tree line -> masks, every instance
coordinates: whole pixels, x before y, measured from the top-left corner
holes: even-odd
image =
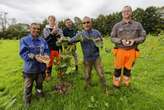
[[[133,11],[133,19],[141,23],[148,34],[153,34],[157,35],[164,32],[164,6],[159,8],[157,7],[150,6],[150,7],[145,8],[147,9],[138,8]],[[102,14],[97,17],[92,19],[94,28],[97,29],[105,36],[105,35],[109,35],[114,24],[118,22],[122,19],[121,14],[121,12],[117,12],[110,14],[106,15],[102,15]],[[4,29],[4,28],[0,30],[0,39],[19,39],[28,33],[28,24],[17,23],[9,25],[7,28]],[[74,17],[74,28],[78,30],[81,30],[82,28],[82,20],[78,17]],[[63,29],[65,27],[64,25],[64,21],[62,20],[58,22],[59,27]],[[42,30],[43,29],[47,23],[47,21],[45,18],[41,24],[40,22]]]

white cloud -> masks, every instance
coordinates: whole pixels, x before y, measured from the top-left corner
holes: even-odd
[[[8,17],[17,19],[17,21],[22,22],[30,23],[31,22],[36,21],[40,22],[49,15],[54,15],[59,19],[70,17],[72,18],[76,16],[83,18],[85,15],[93,17],[99,16],[97,15],[101,14],[108,14],[113,12],[120,11],[123,6],[127,5],[131,5],[133,8],[134,9],[138,7],[145,8],[149,6],[164,6],[164,0],[118,0],[112,1],[114,0],[43,0],[7,0],[0,0],[0,11],[4,11],[8,12]]]

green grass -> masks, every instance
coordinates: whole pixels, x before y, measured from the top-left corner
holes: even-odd
[[[104,47],[101,51],[101,54],[103,62],[105,74],[106,79],[112,94],[108,96],[103,93],[100,87],[98,77],[95,71],[96,70],[92,71],[93,78],[93,82],[94,86],[86,91],[83,89],[85,84],[83,78],[83,69],[82,54],[80,46],[78,45],[79,61],[80,59],[79,65],[80,69],[78,74],[72,74],[68,75],[68,80],[73,81],[73,86],[69,93],[65,95],[61,95],[57,94],[53,91],[53,87],[57,81],[55,70],[53,73],[53,79],[49,82],[44,82],[44,90],[46,94],[45,98],[38,99],[33,94],[32,100],[32,104],[29,110],[164,110],[164,57],[164,35],[163,35],[159,37],[148,36],[146,42],[139,47],[141,55],[137,61],[133,69],[132,74],[132,86],[128,88],[124,87],[124,86],[119,89],[112,87],[112,83],[113,61],[113,57],[111,53],[106,53]],[[13,40],[2,40],[0,43],[0,110],[10,109],[13,110],[22,110],[24,105],[23,104],[22,95],[23,97],[23,87],[22,66],[23,62],[18,54],[19,46],[19,41]],[[112,48],[113,46],[109,38],[105,38],[105,48]]]

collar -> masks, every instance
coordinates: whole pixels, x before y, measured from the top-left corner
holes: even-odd
[[[127,24],[132,24],[133,22],[133,20],[131,20],[127,22],[126,23],[123,19],[121,22],[122,25]]]
[[[69,30],[73,30],[73,26],[72,28],[66,28]]]
[[[92,27],[91,29],[87,31],[85,29],[84,31],[88,33],[91,33],[93,31]]]
[[[74,29],[72,28],[66,28],[68,27],[64,28],[69,31],[72,31]]]
[[[44,26],[47,28],[54,28],[49,25]]]
[[[31,39],[32,41],[35,40],[39,40],[39,36],[35,38],[32,37],[32,34],[29,34],[30,41]]]

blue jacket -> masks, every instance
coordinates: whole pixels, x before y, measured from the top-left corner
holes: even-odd
[[[94,29],[89,30],[91,31],[86,31],[84,30],[80,32],[77,33],[76,36],[75,35],[72,39],[71,37],[70,43],[73,43],[78,41],[79,40],[79,36],[82,36],[83,40],[81,42],[82,52],[83,50],[84,61],[95,60],[99,57],[99,49],[100,48],[96,47],[95,43],[91,40],[88,39],[91,38],[96,38],[94,39],[98,38],[102,38],[102,35],[101,34],[98,30]]]
[[[31,35],[30,33],[29,35],[28,35],[24,37],[20,40],[20,48],[19,53],[21,57],[24,61],[24,73],[26,74],[30,74],[43,73],[45,71],[46,67],[47,66],[43,63],[40,63],[36,61],[33,57],[30,57],[38,54],[42,54],[42,55],[44,54],[48,55],[48,46],[46,42],[43,38],[39,37],[38,37],[34,39]]]

